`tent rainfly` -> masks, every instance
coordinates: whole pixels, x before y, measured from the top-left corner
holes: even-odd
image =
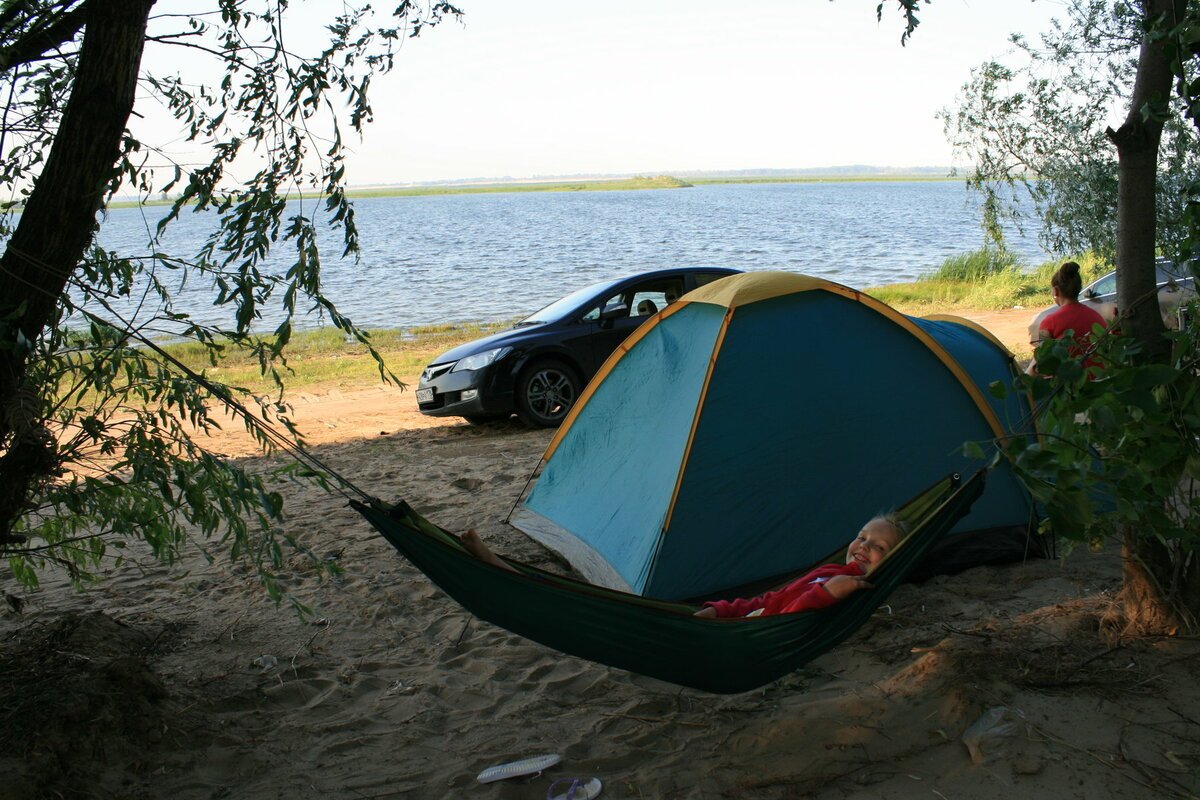
[[[564,557],[592,583],[649,597],[675,599],[714,596],[796,571],[828,557],[848,541],[872,515],[889,509],[947,472],[971,473],[983,464],[963,453],[965,442],[987,443],[1029,426],[1029,402],[1013,393],[1001,401],[987,390],[993,381],[1011,382],[1015,368],[1011,354],[985,330],[961,318],[909,318],[859,291],[820,279],[782,272],[752,272],[721,279],[686,295],[639,328],[604,364],[550,443],[537,481],[511,523]],[[1003,461],[988,480],[986,491],[931,559],[935,568],[948,570],[1030,556],[1034,503]]]

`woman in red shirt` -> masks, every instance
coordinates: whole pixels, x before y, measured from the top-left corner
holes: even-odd
[[[1058,308],[1039,323],[1039,340],[1031,343],[1035,345],[1046,339],[1061,339],[1070,336],[1074,342],[1068,351],[1071,356],[1080,357],[1084,354],[1092,338],[1092,333],[1095,325],[1106,327],[1104,318],[1092,308],[1079,302],[1078,297],[1082,287],[1079,264],[1073,261],[1067,261],[1052,276],[1052,296]],[[1093,362],[1087,361],[1085,367],[1096,366]]]

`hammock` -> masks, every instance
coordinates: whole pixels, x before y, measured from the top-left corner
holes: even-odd
[[[433,582],[474,615],[521,636],[578,657],[685,686],[716,693],[740,693],[768,684],[839,644],[867,620],[926,553],[964,515],[983,491],[983,471],[960,484],[958,475],[942,479],[897,510],[911,532],[870,574],[874,589],[858,591],[830,608],[800,613],[732,620],[699,619],[692,616],[697,606],[654,600],[599,587],[505,559],[518,572],[511,572],[476,559],[464,549],[458,538],[417,515],[405,502],[395,506],[351,501],[351,505]]]

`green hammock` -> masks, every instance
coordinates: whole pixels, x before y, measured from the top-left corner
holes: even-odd
[[[951,529],[983,491],[984,472],[959,485],[958,475],[940,481],[897,510],[912,532],[870,575],[875,589],[860,591],[830,608],[800,613],[732,620],[699,619],[692,616],[697,606],[655,600],[598,587],[505,559],[519,572],[511,572],[476,559],[463,548],[457,537],[425,520],[404,503],[390,508],[381,503],[351,503],[376,529],[432,581],[474,615],[517,634],[575,656],[677,684],[717,693],[737,693],[760,687],[783,676],[843,641],[868,619],[939,538]]]

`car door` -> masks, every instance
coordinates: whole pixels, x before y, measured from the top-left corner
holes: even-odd
[[[667,306],[669,296],[678,297],[683,293],[684,283],[681,277],[674,276],[630,283],[613,290],[595,310],[595,332],[591,338],[591,364],[589,370],[589,379],[624,339],[656,313]]]
[[[635,330],[657,313],[662,311],[687,292],[728,275],[732,272],[697,272],[662,276],[632,282],[615,288],[584,316],[584,320],[594,326],[594,333],[590,336],[591,354],[585,378],[590,379],[614,350]],[[617,316],[610,315],[622,308]]]
[[[1097,311],[1107,322],[1111,322],[1116,316],[1118,311],[1117,306],[1116,275],[1115,271],[1097,280],[1082,292],[1080,298],[1081,302]]]

